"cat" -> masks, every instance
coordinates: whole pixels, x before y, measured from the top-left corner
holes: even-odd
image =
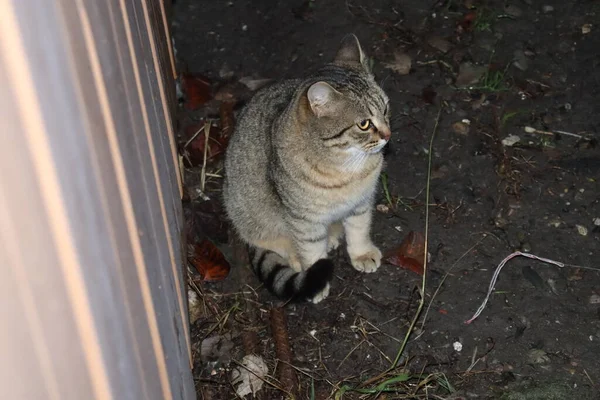
[[[223,197],[227,214],[239,236],[248,244],[251,264],[255,272],[268,289],[282,299],[305,300],[317,303],[329,295],[334,263],[327,257],[328,253],[339,246],[344,235],[352,266],[358,271],[369,273],[380,268],[382,254],[369,238],[375,192],[384,161],[381,150],[390,139],[389,99],[374,79],[366,57],[355,34],[343,39],[334,61],[306,78],[280,81],[258,91],[241,112],[226,152]]]

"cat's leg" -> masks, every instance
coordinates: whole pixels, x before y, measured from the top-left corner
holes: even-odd
[[[303,268],[305,270],[312,266],[316,262],[321,259],[327,258],[327,254],[328,240],[329,236],[327,227],[322,224],[316,224],[312,222],[296,220],[292,222],[292,233],[296,250]]]
[[[344,233],[344,228],[342,222],[338,221],[330,225],[328,229],[328,243],[327,252],[337,249],[341,243],[342,238]]]
[[[351,261],[353,267],[359,271],[368,273],[376,271],[380,267],[382,255],[381,252],[372,242],[370,238],[370,230],[372,217],[370,204],[366,204],[356,208],[350,215],[343,220],[343,224],[346,236],[347,248]]]

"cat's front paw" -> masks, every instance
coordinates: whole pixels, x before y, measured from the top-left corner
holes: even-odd
[[[361,272],[370,273],[374,272],[378,269],[381,264],[382,253],[378,248],[371,244],[371,248],[366,252],[362,254],[356,256],[350,255],[351,261],[353,268]]]

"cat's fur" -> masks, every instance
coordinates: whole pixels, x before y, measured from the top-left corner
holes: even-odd
[[[334,265],[327,257],[327,253],[338,246],[344,233],[353,268],[363,272],[374,272],[380,265],[381,253],[370,240],[371,215],[376,187],[383,163],[381,150],[390,138],[388,98],[375,81],[357,38],[351,34],[344,39],[333,63],[327,65],[306,79],[282,81],[260,90],[242,111],[227,150],[225,164],[224,201],[228,215],[241,238],[250,245],[251,263],[258,276],[278,297],[310,300],[316,303],[328,295]],[[365,120],[370,120],[372,126],[364,132],[358,125],[367,126]]]

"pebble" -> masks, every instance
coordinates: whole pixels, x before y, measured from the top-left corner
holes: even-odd
[[[592,26],[591,24],[583,24],[581,28],[582,34],[589,34],[591,32]]]
[[[384,204],[378,204],[376,207],[377,211],[382,213],[387,214],[389,211],[390,210],[388,206]]]
[[[528,69],[529,65],[529,60],[528,58],[522,50],[516,50],[514,53],[514,60],[513,64],[514,66],[522,71],[526,71]]]
[[[590,296],[589,300],[589,304],[600,304],[600,295],[596,294],[594,294]]]
[[[542,9],[544,13],[549,13],[554,11],[554,7],[550,5],[544,5]]]
[[[583,236],[587,236],[588,234],[588,229],[582,225],[577,224],[576,227],[579,234]]]
[[[600,217],[597,217],[593,219],[593,222],[594,226],[600,226]]]
[[[519,136],[515,135],[509,135],[509,136],[503,139],[502,141],[502,145],[507,147],[511,147],[513,146],[521,140]]]

